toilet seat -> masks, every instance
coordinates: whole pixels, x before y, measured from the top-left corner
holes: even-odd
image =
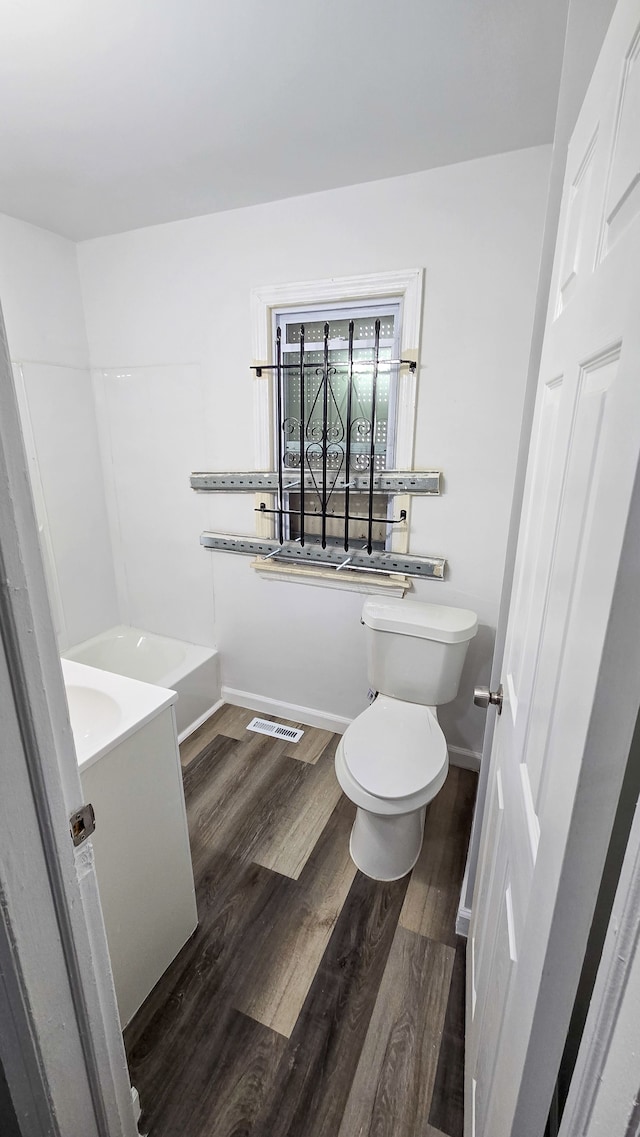
[[[358,786],[368,795],[388,802],[401,801],[421,794],[435,783],[440,787],[448,765],[447,744],[432,708],[379,695],[372,705],[354,720],[345,733],[341,743],[342,758],[347,771]]]

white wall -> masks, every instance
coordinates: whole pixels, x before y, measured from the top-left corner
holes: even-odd
[[[60,647],[65,648],[118,621],[113,559],[106,508],[75,244],[61,237],[0,214],[0,294],[20,405],[50,594]]]
[[[249,294],[252,286],[419,266],[426,272],[415,464],[443,468],[446,493],[438,500],[416,500],[413,507],[411,551],[446,555],[450,566],[447,582],[416,582],[416,597],[475,608],[483,627],[470,652],[461,696],[440,715],[451,744],[479,751],[485,716],[469,703],[472,683],[487,679],[499,600],[547,190],[550,149],[544,146],[422,173],[195,219],[85,242],[78,249],[89,345],[114,454],[127,454],[127,485],[113,491],[114,531],[127,532],[121,547],[125,572],[120,581],[130,619],[162,631],[209,643],[214,635],[212,597],[215,592],[215,637],[222,654],[223,681],[228,687],[350,718],[364,708],[366,683],[358,594],[260,579],[244,557],[201,551],[197,540],[203,526],[240,533],[253,531],[253,498],[195,496],[187,488],[191,469],[247,469],[254,465]],[[147,463],[161,464],[159,454],[182,482],[169,493],[151,483]]]
[[[212,501],[192,493],[189,483],[189,470],[206,463],[205,390],[200,367],[196,364],[182,363],[97,370],[94,378],[105,465],[107,496],[111,517],[118,593],[123,622],[157,633],[215,647],[213,566],[198,543],[199,533],[213,521]]]

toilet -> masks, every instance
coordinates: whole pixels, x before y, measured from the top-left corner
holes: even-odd
[[[335,765],[337,778],[345,794],[358,808],[350,839],[350,853],[358,869],[373,879],[388,881],[401,878],[413,869],[422,848],[426,807],[445,783],[448,771],[447,744],[437,718],[437,707],[456,697],[468,645],[477,632],[477,615],[469,610],[400,599],[366,599],[361,616],[367,638],[369,684],[377,694],[372,704],[350,724],[337,747]]]

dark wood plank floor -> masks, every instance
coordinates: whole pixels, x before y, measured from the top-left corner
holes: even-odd
[[[131,1074],[142,1103],[141,1131],[160,1137],[463,1137],[464,945],[455,935],[455,919],[476,787],[475,774],[452,767],[446,785],[428,809],[423,853],[412,875],[390,885],[373,881],[357,871],[348,854],[348,837],[356,808],[341,794],[332,769],[337,737],[308,727],[300,743],[292,744],[247,731],[253,712],[224,706],[181,746],[181,752],[200,924],[124,1033]]]

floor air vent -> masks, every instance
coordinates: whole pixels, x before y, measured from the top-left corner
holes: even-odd
[[[259,733],[285,739],[290,742],[296,743],[302,738],[304,731],[281,724],[282,723],[273,722],[255,717],[248,725],[247,729]]]

